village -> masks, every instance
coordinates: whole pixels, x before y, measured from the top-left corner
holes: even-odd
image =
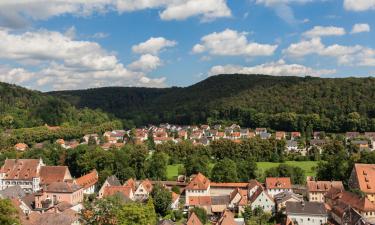
[[[283,219],[281,224],[291,225],[302,224],[310,225],[333,224],[375,224],[375,164],[364,164],[356,163],[353,167],[346,190],[342,180],[319,180],[309,175],[303,184],[293,184],[291,177],[266,177],[263,182],[253,179],[246,182],[212,182],[207,175],[199,172],[190,176],[179,175],[175,180],[155,180],[149,179],[137,180],[133,178],[121,181],[114,175],[104,177],[105,182],[99,185],[99,174],[95,169],[80,177],[74,178],[71,174],[68,166],[47,166],[42,159],[6,159],[0,171],[0,198],[9,199],[17,207],[22,224],[31,225],[37,224],[76,225],[81,224],[80,216],[84,206],[84,202],[87,197],[99,199],[118,196],[126,202],[147,202],[154,187],[162,187],[172,195],[169,210],[183,212],[186,218],[179,221],[159,218],[159,225],[175,224],[199,225],[204,223],[222,225],[244,225],[249,211],[271,217],[276,216]],[[140,144],[152,140],[156,146],[167,142],[177,143],[183,140],[189,140],[195,145],[207,146],[213,141],[220,139],[227,139],[237,143],[250,138],[285,140],[285,151],[305,155],[313,147],[320,149],[330,140],[329,135],[322,132],[313,132],[307,145],[300,132],[269,131],[265,128],[245,129],[235,124],[228,127],[203,125],[199,126],[181,126],[163,124],[140,129],[107,131],[102,134],[87,134],[79,140],[65,140],[59,139],[55,142],[66,150],[73,151],[77,146],[91,143],[105,150],[120,148],[127,144]],[[374,151],[375,132],[348,132],[342,135],[347,143],[354,146],[360,151]],[[209,221],[202,222],[192,210],[196,208],[203,209]],[[18,151],[23,152],[28,151],[29,146],[23,143],[18,143],[13,147]],[[37,143],[32,148],[38,148],[42,143]],[[57,126],[49,129],[59,129]]]

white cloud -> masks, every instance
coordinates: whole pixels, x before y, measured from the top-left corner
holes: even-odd
[[[355,24],[353,27],[351,32],[352,34],[364,32],[370,32],[370,26],[367,24]]]
[[[322,27],[324,26],[315,26],[314,28],[310,30],[303,33],[303,36],[313,38],[313,37],[332,36],[341,36],[346,34],[346,32],[344,28],[332,26]]]
[[[165,10],[160,13],[161,19],[166,20],[182,20],[194,16],[202,15],[202,21],[211,21],[217,18],[226,17],[231,17],[231,11],[228,7],[225,0],[186,0],[184,1],[174,1],[175,3],[170,4]]]
[[[375,0],[344,0],[344,7],[346,10],[355,11],[364,11],[368,10],[375,9]]]
[[[62,0],[56,1],[34,0],[20,0],[16,1],[10,0],[2,0],[0,3],[0,25],[13,28],[22,27],[29,25],[29,21],[40,20],[44,20],[56,16],[60,16],[66,14],[71,14],[77,16],[88,16],[94,13],[105,13],[109,11],[116,11],[121,13],[147,9],[161,9],[160,16],[163,20],[180,20],[195,16],[199,16],[203,21],[207,20],[211,20],[222,17],[227,17],[231,16],[231,11],[228,7],[225,0]]]
[[[158,53],[166,48],[171,47],[173,47],[177,45],[177,43],[176,41],[168,40],[163,37],[159,37],[153,38],[155,37],[151,37],[150,39],[137,45],[132,46],[132,50],[134,53],[143,54],[150,54],[157,55]]]
[[[162,63],[159,57],[149,54],[144,54],[146,55],[142,55],[138,60],[131,63],[128,67],[133,70],[136,71],[148,72],[152,71],[156,69],[160,66],[162,65]]]
[[[241,56],[239,55],[248,56],[267,56],[272,55],[275,51],[278,45],[261,44],[254,42],[249,42],[247,38],[247,33],[243,32],[239,32],[234,30],[227,29],[219,33],[215,32],[201,38],[201,43],[195,45],[192,50],[193,53],[200,53],[207,52],[212,55],[227,56]]]
[[[94,34],[90,37],[96,39],[101,39],[109,37],[109,34],[107,33],[101,32],[99,32]]]
[[[58,32],[42,30],[17,34],[4,30],[0,30],[0,59],[9,60],[24,66],[33,66],[33,73],[24,68],[18,67],[14,69],[8,69],[0,79],[7,82],[22,84],[28,81],[27,85],[37,89],[49,90],[52,89],[71,89],[92,87],[120,85],[125,86],[164,86],[163,79],[150,79],[142,72],[135,72],[128,69],[121,63],[113,53],[108,52],[95,42],[74,40],[70,37]],[[141,82],[147,78],[147,83]]]
[[[342,65],[347,65],[354,66],[352,65],[367,66],[375,66],[375,50],[360,45],[346,46],[335,44],[326,46],[322,43],[320,38],[314,38],[310,40],[304,40],[300,42],[291,44],[288,48],[283,50],[283,53],[289,57],[298,58],[308,55],[315,54],[322,56],[332,57],[336,58],[338,63]]]
[[[336,70],[318,70],[298,64],[286,64],[284,60],[278,60],[280,61],[262,64],[251,67],[246,67],[235,65],[226,65],[222,66],[222,65],[212,67],[207,75],[230,74],[262,74],[278,76],[313,76],[330,75],[336,73]]]

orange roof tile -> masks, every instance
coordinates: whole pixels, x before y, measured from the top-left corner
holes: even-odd
[[[94,185],[98,182],[98,173],[94,168],[94,170],[87,174],[76,179],[76,183],[82,187],[87,188],[88,188]]]
[[[375,193],[375,164],[355,164],[354,168],[357,181],[358,181],[359,189],[365,193]]]
[[[41,160],[37,159],[6,159],[3,166],[2,166],[0,171],[4,173],[5,173],[5,175],[3,179],[17,179],[28,180],[32,180],[33,177],[37,177],[39,176],[38,172],[38,166]]]
[[[344,188],[342,182],[343,181],[307,181],[307,190],[310,192],[326,192],[333,187],[344,190]]]
[[[134,192],[135,192],[136,188],[136,183],[134,179],[132,178],[128,179],[124,184],[124,186],[128,186],[131,187]]]
[[[142,181],[141,184],[145,189],[147,192],[151,193],[151,192],[153,188],[153,186],[151,182],[149,181],[151,180],[146,179]]]
[[[248,183],[221,183],[211,182],[210,185],[212,187],[221,187],[236,188],[248,188],[246,187],[250,184]]]
[[[70,173],[68,167],[66,166],[42,166],[40,170],[40,174],[41,184],[44,185],[48,185],[54,182],[61,182],[65,181],[66,178],[71,179]]]
[[[211,199],[211,197],[209,196],[193,196],[189,197],[188,201],[188,205],[191,206],[210,206],[212,204]]]
[[[132,191],[131,187],[125,186],[108,186],[104,188],[103,198],[104,197],[112,196],[118,193],[120,193],[129,198],[132,196],[130,196],[132,192]]]
[[[199,219],[194,212],[192,212],[186,224],[187,225],[203,225],[201,221]]]
[[[228,210],[225,210],[222,215],[221,217],[216,224],[217,225],[237,225],[237,224],[234,219],[234,216],[232,212]]]
[[[292,187],[290,177],[267,177],[266,180],[265,184],[267,189],[291,189]]]
[[[210,182],[209,179],[202,174],[200,173],[198,173],[189,183],[186,188],[188,190],[205,190],[210,186]]]

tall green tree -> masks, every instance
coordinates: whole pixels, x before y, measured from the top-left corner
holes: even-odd
[[[12,202],[8,199],[0,199],[0,224],[3,225],[19,225],[21,224],[19,219],[18,217],[18,213],[17,209],[13,206]]]
[[[153,199],[153,203],[155,208],[156,213],[157,213],[163,217],[167,215],[169,210],[171,209],[172,197],[172,195],[170,191],[165,188],[160,184],[156,184],[158,185],[154,185],[151,195]]]
[[[216,163],[211,172],[211,180],[217,182],[236,182],[238,181],[237,168],[236,163],[233,161],[229,159],[225,158],[226,159],[221,160],[217,163]]]

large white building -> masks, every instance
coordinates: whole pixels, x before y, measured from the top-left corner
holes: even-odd
[[[44,166],[42,159],[6,159],[3,165],[0,170],[0,190],[3,190],[9,187],[15,186],[17,185],[21,187],[24,191],[28,193],[32,193],[40,190],[40,186],[41,180],[39,174],[42,166]]]

